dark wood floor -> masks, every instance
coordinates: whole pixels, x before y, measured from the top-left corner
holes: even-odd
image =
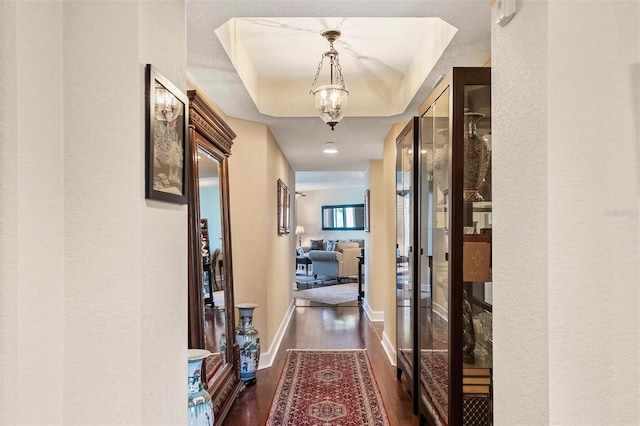
[[[258,371],[256,385],[247,388],[239,396],[224,422],[224,426],[246,426],[263,425],[266,421],[277,383],[283,368],[287,349],[337,349],[366,348],[373,367],[374,372],[388,415],[391,425],[419,425],[418,418],[412,414],[410,396],[396,379],[396,368],[391,366],[381,345],[382,323],[371,323],[359,306],[339,306],[320,306],[296,307],[295,312],[272,367]]]

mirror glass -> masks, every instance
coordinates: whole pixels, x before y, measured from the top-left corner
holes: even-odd
[[[365,218],[365,208],[364,204],[353,204],[351,205],[344,205],[322,206],[322,230],[364,230]]]
[[[206,359],[206,379],[207,383],[214,379],[216,374],[226,362],[225,355],[226,338],[225,333],[225,292],[223,239],[219,161],[199,146],[198,151],[198,175],[200,206],[200,235],[203,275],[203,291],[205,348],[214,354]]]

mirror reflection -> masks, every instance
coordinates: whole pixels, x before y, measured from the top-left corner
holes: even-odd
[[[221,204],[221,191],[219,177],[219,162],[201,147],[198,147],[198,175],[200,206],[200,235],[203,275],[203,289],[205,348],[214,354],[206,359],[206,383],[213,381],[217,373],[226,362],[225,355],[226,338],[225,333],[225,298],[224,261]]]

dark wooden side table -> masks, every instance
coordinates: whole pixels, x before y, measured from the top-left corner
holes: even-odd
[[[308,277],[308,268],[312,263],[312,261],[307,257],[301,257],[297,256],[296,259],[296,268],[297,270],[298,266],[303,265],[305,268],[305,272]]]
[[[362,301],[362,298],[363,300],[365,294],[363,290],[364,279],[363,268],[362,268],[364,264],[364,255],[362,255],[357,257],[358,261],[358,301]]]

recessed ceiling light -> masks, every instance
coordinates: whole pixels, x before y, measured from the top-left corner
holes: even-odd
[[[339,151],[335,148],[335,144],[332,142],[326,142],[324,151],[323,152],[327,154],[334,154],[338,152]]]

